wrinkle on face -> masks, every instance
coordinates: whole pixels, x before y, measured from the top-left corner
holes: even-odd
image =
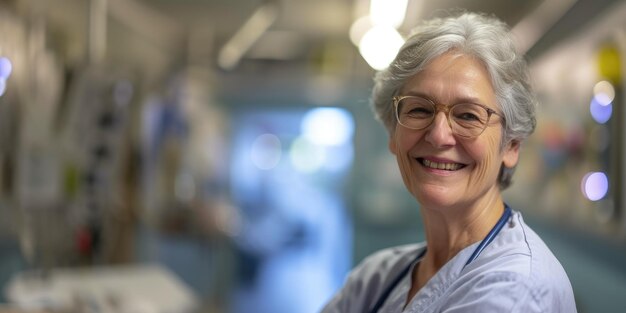
[[[441,112],[429,127],[422,130],[411,130],[397,124],[390,138],[390,148],[395,155],[406,187],[419,201],[451,205],[456,202],[466,202],[496,190],[497,180],[505,153],[501,147],[502,126],[493,118],[485,130],[480,136],[470,139],[460,137],[453,134],[446,116]],[[450,105],[468,101],[487,106],[500,112],[489,74],[483,64],[472,57],[453,52],[449,52],[435,59],[420,72],[409,78],[401,90],[400,95],[417,95],[424,96],[438,104]],[[416,158],[427,155],[446,158],[468,165],[458,171],[458,180],[454,174],[447,177],[427,172]]]
[[[501,164],[498,168],[503,165],[502,161],[500,145],[500,136],[495,135],[487,136],[485,147],[485,149],[491,149],[490,153],[486,153],[483,159],[476,163],[476,169],[470,175],[467,186],[468,190],[474,189],[479,186],[479,182],[496,180],[500,170],[494,172],[491,167],[492,167],[494,163]],[[476,190],[476,193],[484,192],[487,190]],[[487,132],[491,130],[487,129],[484,131]],[[493,147],[499,147],[496,149]],[[489,135],[484,133],[483,133],[485,135]]]
[[[413,175],[413,167],[412,163],[413,159],[405,153],[399,153],[392,151],[396,156],[396,158],[403,181],[406,187],[410,191],[415,190],[415,184],[414,180],[416,175]],[[394,141],[395,147],[399,147],[403,144],[399,141],[401,137],[395,136],[390,138],[390,140]],[[397,127],[403,127],[398,124]],[[392,150],[396,150],[393,147]]]

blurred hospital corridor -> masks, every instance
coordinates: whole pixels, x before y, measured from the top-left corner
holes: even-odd
[[[383,248],[425,240],[419,205],[404,186],[385,128],[375,118],[370,104],[374,74],[388,66],[414,26],[423,20],[462,10],[492,14],[510,25],[519,53],[525,56],[539,101],[536,130],[524,144],[512,184],[502,196],[545,241],[570,277],[578,313],[626,312],[626,69],[626,1],[618,0],[145,0],[0,0],[0,313],[311,313],[318,312],[343,284],[349,271],[367,256]]]

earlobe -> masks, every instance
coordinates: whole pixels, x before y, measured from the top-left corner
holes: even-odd
[[[508,168],[512,168],[516,166],[518,162],[519,158],[519,154],[520,148],[521,145],[519,141],[515,140],[508,143],[506,147],[503,156],[503,165],[507,167]]]

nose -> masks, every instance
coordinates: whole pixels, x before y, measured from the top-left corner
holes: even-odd
[[[427,129],[425,136],[425,140],[431,144],[435,147],[440,148],[455,145],[456,141],[446,115],[444,112],[438,112],[434,119],[432,123]]]

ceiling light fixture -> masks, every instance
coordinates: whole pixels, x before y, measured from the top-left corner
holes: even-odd
[[[219,52],[218,59],[218,65],[222,68],[228,70],[233,69],[239,62],[243,56],[252,46],[271,26],[277,18],[278,14],[278,5],[273,2],[267,2],[256,10],[252,15],[223,47]]]
[[[361,55],[370,66],[376,70],[382,70],[389,66],[392,61],[403,44],[404,40],[397,30],[403,23],[407,12],[408,0],[370,0],[370,14],[360,18],[354,22],[350,30],[350,38],[358,47]]]

